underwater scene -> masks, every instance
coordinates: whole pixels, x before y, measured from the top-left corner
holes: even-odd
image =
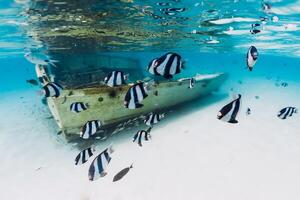
[[[300,199],[300,165],[300,0],[68,0],[0,0],[0,108],[1,112],[0,129],[0,149],[1,153],[0,176],[1,200],[94,200],[98,199],[111,200],[200,200],[253,200]]]

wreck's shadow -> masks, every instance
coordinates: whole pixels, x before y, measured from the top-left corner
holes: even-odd
[[[134,135],[137,131],[142,130],[146,130],[147,128],[142,117],[135,120],[133,120],[129,123],[125,122],[125,126],[120,126],[116,125],[116,126],[106,130],[102,134],[102,138],[98,139],[94,137],[88,140],[79,139],[71,142],[76,144],[75,146],[80,149],[83,149],[93,144],[103,148],[108,145],[112,143],[116,144],[117,143],[121,143],[125,141],[131,142]],[[210,105],[220,101],[227,97],[229,95],[219,93],[215,93],[210,95],[189,101],[166,110],[160,111],[160,113],[165,113],[165,118],[156,125],[153,126],[154,130],[157,128],[161,128],[171,121],[177,120],[180,118],[193,113],[196,112]],[[117,131],[119,127],[122,129]]]

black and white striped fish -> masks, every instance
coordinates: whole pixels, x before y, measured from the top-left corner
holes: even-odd
[[[252,34],[256,34],[261,32],[261,30],[257,29],[262,25],[258,23],[254,23],[256,24],[252,24],[251,27],[250,33]]]
[[[254,23],[256,24],[251,24],[251,27],[254,28],[260,27],[260,24],[258,23]]]
[[[81,112],[82,111],[87,110],[89,106],[87,103],[79,102],[75,102],[71,104],[70,107],[70,111],[77,113]]]
[[[44,87],[43,85],[44,94],[45,92],[45,97],[56,97],[56,98],[60,96],[61,92],[61,90],[63,90],[62,86],[59,85],[59,84],[52,82],[47,83]]]
[[[166,77],[164,78],[169,79],[173,77],[173,75],[180,73],[182,68],[183,68],[182,63],[181,56],[175,53],[168,53],[158,58],[154,59],[150,62],[148,66],[148,70],[151,74]]]
[[[260,19],[261,23],[265,25],[269,20],[269,18],[267,17],[260,17]]]
[[[190,78],[189,83],[189,87],[190,89],[194,88],[195,84],[195,79],[194,78]]]
[[[240,107],[240,105],[241,95],[239,94],[237,99],[233,100],[233,101],[223,107],[219,112],[217,116],[218,119],[221,120],[225,121],[229,123],[238,123],[238,120],[237,122],[236,117],[239,111]]]
[[[246,60],[247,62],[247,66],[250,71],[252,71],[255,64],[258,58],[258,52],[256,48],[257,47],[251,46],[248,51],[247,54]]]
[[[286,87],[288,86],[288,83],[287,82],[283,82],[282,81],[281,86]]]
[[[293,114],[298,112],[297,108],[293,107],[286,107],[282,109],[281,109],[278,114],[277,116],[281,119],[286,119],[287,117],[291,117]]]
[[[252,34],[256,34],[261,32],[261,30],[255,29],[251,29],[250,32]]]
[[[95,148],[93,146],[88,148],[87,148],[83,150],[76,156],[75,161],[75,165],[82,164],[86,163],[91,156],[93,156],[93,152],[95,152]]]
[[[145,87],[143,82],[139,82],[130,87],[127,92],[125,96],[124,103],[124,107],[128,108],[129,109],[133,109],[140,108],[144,105],[140,103],[148,96],[147,91]]]
[[[46,72],[46,68],[41,65],[37,65],[39,64],[35,65],[35,68],[38,79],[42,86],[46,85],[47,83],[51,82],[48,77]]]
[[[101,122],[98,120],[94,120],[86,122],[86,124],[81,128],[80,137],[84,139],[88,139],[89,138],[97,132],[101,125]]]
[[[125,80],[127,79],[128,75],[124,75],[124,72],[120,71],[114,71],[110,72],[107,76],[108,77],[105,77],[104,81],[107,86],[112,87],[123,85],[125,84]]]
[[[266,12],[269,12],[271,8],[271,5],[269,3],[262,1],[262,10]]]
[[[149,141],[150,138],[151,140],[150,130],[151,132],[151,127],[150,127],[145,131],[146,130],[141,130],[136,133],[133,138],[133,142],[136,142],[137,141],[139,146],[142,147],[142,140]]]
[[[111,160],[111,155],[113,152],[113,151],[112,147],[109,147],[99,154],[92,162],[89,168],[88,172],[88,176],[90,181],[94,181],[101,177],[103,177],[107,174],[105,171],[106,167],[107,167]]]
[[[164,114],[150,113],[146,118],[144,121],[145,124],[149,126],[151,126],[157,123],[163,118],[164,118]]]

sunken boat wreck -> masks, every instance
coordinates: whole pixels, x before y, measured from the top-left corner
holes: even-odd
[[[199,74],[194,77],[195,83],[193,89],[189,89],[190,77],[171,80],[156,80],[148,94],[147,98],[143,100],[143,107],[136,109],[129,109],[124,107],[124,101],[125,95],[131,85],[138,80],[145,81],[150,78],[145,76],[141,78],[143,72],[137,60],[115,56],[101,55],[95,64],[88,67],[89,71],[80,69],[74,70],[76,65],[64,65],[72,67],[69,72],[67,67],[61,68],[52,68],[51,74],[46,74],[47,79],[54,79],[64,87],[59,97],[47,97],[47,103],[52,114],[61,131],[69,141],[79,138],[81,129],[87,121],[98,120],[102,123],[98,132],[93,137],[104,138],[117,131],[121,131],[125,126],[129,124],[128,121],[142,121],[142,117],[152,112],[163,112],[175,106],[204,96],[209,94],[223,84],[227,74],[220,73],[210,74]],[[129,84],[111,88],[102,83],[105,76],[109,72],[116,69],[121,70],[129,74],[132,81],[128,81]],[[83,102],[89,105],[88,109],[78,113],[70,112],[70,105],[75,102]],[[41,70],[44,74],[49,71],[42,67],[38,67],[37,72],[38,76],[41,76]],[[70,59],[75,62],[80,63],[79,59],[88,59],[83,57]],[[69,59],[60,59],[64,61]]]
[[[80,130],[87,121],[98,119],[101,123],[101,130],[91,138],[106,137],[110,134],[122,129],[129,121],[133,121],[150,112],[159,112],[191,100],[207,95],[222,85],[226,78],[226,74],[204,74],[195,76],[195,85],[193,89],[188,89],[190,77],[176,76],[171,80],[160,79],[156,80],[153,90],[149,92],[148,97],[143,100],[143,107],[132,110],[124,107],[124,97],[131,83],[139,81],[149,81],[149,73],[144,69],[146,64],[142,58],[137,56],[138,52],[158,52],[162,49],[176,49],[185,45],[194,45],[185,42],[184,38],[191,38],[191,34],[185,30],[188,23],[188,17],[171,18],[160,16],[164,13],[158,13],[153,2],[153,7],[149,6],[149,2],[141,2],[138,6],[127,0],[101,1],[91,1],[82,3],[81,1],[69,1],[62,3],[55,1],[31,1],[28,7],[22,14],[26,17],[28,25],[24,28],[33,44],[27,48],[32,56],[42,53],[49,59],[56,60],[55,66],[48,64],[36,67],[37,76],[48,81],[53,81],[63,86],[63,90],[58,98],[47,97],[47,104],[59,127],[68,140],[80,138]],[[119,70],[129,75],[128,85],[111,88],[102,83],[106,75],[114,70]],[[89,105],[88,109],[79,113],[70,112],[70,105],[75,102],[83,102]],[[196,37],[213,36],[214,31],[203,32]],[[175,24],[181,25],[171,28],[167,27]],[[35,64],[37,59],[28,60]]]

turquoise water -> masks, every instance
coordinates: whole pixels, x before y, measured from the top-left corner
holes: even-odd
[[[300,14],[300,0],[272,0],[265,2],[256,0],[222,0],[218,1],[174,0],[163,1],[145,0],[88,0],[73,1],[69,0],[36,1],[30,0],[0,0],[0,109],[2,114],[0,124],[0,151],[5,152],[2,159],[3,164],[0,168],[0,187],[7,190],[0,199],[48,199],[52,193],[55,199],[96,199],[100,196],[106,199],[200,199],[280,199],[285,199],[290,193],[291,199],[300,199],[298,187],[300,160],[299,113],[295,114],[287,120],[278,120],[277,113],[281,109],[290,105],[300,109]],[[75,156],[82,147],[79,142],[70,143],[61,135],[57,134],[60,129],[48,108],[41,93],[42,84],[34,85],[26,81],[32,79],[38,81],[34,65],[45,60],[54,60],[56,67],[48,64],[47,68],[55,81],[67,88],[77,87],[82,83],[88,85],[103,79],[103,71],[121,69],[128,73],[130,82],[155,77],[146,70],[150,61],[167,52],[175,52],[181,55],[185,63],[185,67],[180,74],[175,75],[172,81],[201,74],[225,73],[229,76],[212,95],[186,102],[173,108],[153,131],[153,139],[141,150],[132,145],[132,134],[143,125],[102,140],[95,147],[102,149],[113,142],[117,149],[108,176],[109,180],[121,168],[135,162],[132,175],[118,186],[112,185],[107,178],[92,185],[87,181],[87,168],[74,168],[73,161]],[[233,94],[242,94],[243,101],[238,125],[232,126],[216,119],[218,111],[232,99]],[[255,46],[258,50],[259,55],[253,71],[248,71],[246,63],[246,55],[250,46]],[[260,24],[257,34],[250,34],[251,24]],[[169,8],[177,8],[183,11],[170,11],[169,16],[165,11]],[[180,99],[185,93],[174,93],[174,99]],[[247,106],[251,107],[252,115],[245,116]],[[266,6],[266,3],[272,7],[264,11],[262,4]],[[34,59],[24,58],[29,53]],[[13,167],[15,175],[8,173]]]
[[[299,2],[295,1],[204,1],[118,1],[90,1],[86,3],[79,1],[2,1],[0,5],[1,9],[0,19],[1,25],[0,57],[3,68],[1,90],[15,90],[28,88],[27,84],[22,84],[26,78],[32,78],[34,71],[33,64],[25,60],[24,54],[30,52],[37,58],[60,58],[60,70],[74,67],[66,61],[86,54],[95,58],[100,54],[117,54],[134,59],[140,60],[140,66],[145,72],[145,68],[152,59],[168,51],[174,51],[180,53],[187,62],[188,69],[183,72],[187,75],[192,75],[196,72],[218,72],[240,73],[248,76],[247,70],[243,69],[245,65],[245,58],[248,48],[252,45],[256,46],[259,52],[259,59],[251,76],[269,75],[293,79],[298,78],[290,75],[296,75],[298,57],[300,50],[299,41],[299,24],[298,20]],[[167,15],[162,9],[169,8],[185,8],[183,12],[174,12],[174,15]],[[257,34],[250,34],[251,24],[259,23],[261,32]],[[272,7],[268,11],[262,8],[262,3],[266,3]],[[87,63],[78,64],[83,72]],[[272,63],[273,55],[277,61]],[[260,19],[265,18],[265,24]],[[168,2],[168,6],[161,4]]]

